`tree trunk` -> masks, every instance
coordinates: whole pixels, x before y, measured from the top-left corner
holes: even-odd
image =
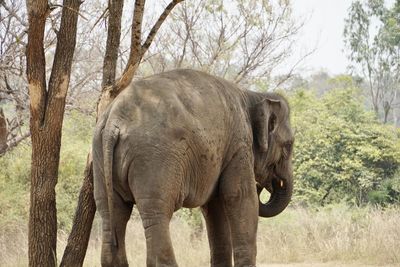
[[[71,232],[68,241],[60,266],[63,267],[77,267],[82,266],[86,253],[86,249],[88,245],[92,224],[96,210],[95,202],[93,196],[93,176],[92,161],[89,153],[87,160],[87,164],[85,170],[83,185],[80,192],[79,199],[74,219],[74,224]]]
[[[118,55],[118,49],[120,44],[121,26],[121,21],[124,2],[123,0],[115,0],[109,2],[109,24],[107,38],[106,50],[103,65],[103,71],[102,88],[105,88],[107,86],[111,86],[115,83],[116,71],[116,67]]]
[[[49,82],[48,90],[46,90],[46,66],[43,42],[46,19],[50,12],[47,0],[28,0],[27,5],[29,26],[28,31],[28,42],[26,51],[27,65],[27,76],[29,85],[30,109],[30,126],[32,145],[31,176],[30,205],[28,243],[29,266],[52,267],[56,266],[57,223],[55,187],[57,183],[61,140],[61,133],[65,104],[65,100],[69,84],[73,56],[75,47],[77,24],[80,0],[64,0],[60,26],[57,36],[57,45]]]
[[[30,203],[29,230],[29,266],[47,266],[52,267],[56,265],[57,218],[56,209],[55,188],[57,181],[59,158],[59,152],[61,135],[57,136],[57,129],[52,129],[48,127],[39,130],[31,126],[32,151]]]
[[[393,109],[393,121],[394,127],[397,127],[398,125],[398,120],[397,109],[395,106]],[[393,100],[394,98],[394,101],[397,101],[397,90],[395,90],[394,96]]]
[[[383,123],[386,124],[388,122],[389,114],[391,107],[391,106],[388,101],[385,101],[383,106],[384,114],[384,118]]]
[[[0,155],[6,151],[8,147],[7,143],[7,139],[8,133],[6,119],[2,108],[0,108]]]

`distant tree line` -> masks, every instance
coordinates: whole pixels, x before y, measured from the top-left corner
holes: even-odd
[[[351,69],[354,75],[358,75],[364,79],[369,96],[370,102],[376,115],[385,123],[392,121],[398,126],[399,117],[398,110],[400,106],[400,1],[396,0],[392,6],[388,7],[384,0],[358,0],[351,3],[348,16],[345,22],[344,37],[349,58],[352,62]]]

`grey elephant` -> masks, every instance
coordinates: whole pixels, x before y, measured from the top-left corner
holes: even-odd
[[[177,266],[170,237],[169,222],[174,212],[182,207],[201,207],[206,223],[211,255],[211,266],[232,266],[232,253],[235,266],[256,266],[256,236],[258,216],[267,217],[275,216],[285,209],[291,199],[293,184],[291,157],[294,138],[290,125],[288,103],[282,96],[271,93],[259,93],[240,89],[237,85],[202,72],[189,70],[175,70],[142,79],[131,84],[109,106],[97,123],[93,143],[94,194],[97,208],[102,218],[103,236],[101,266],[128,266],[125,249],[125,231],[133,206],[137,206],[145,232],[147,251],[147,266]],[[259,194],[264,187],[272,193],[270,199],[266,204],[259,202]]]

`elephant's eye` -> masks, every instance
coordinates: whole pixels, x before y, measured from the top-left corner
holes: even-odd
[[[274,130],[276,121],[276,116],[272,114],[269,120],[268,127],[268,132],[272,132]]]

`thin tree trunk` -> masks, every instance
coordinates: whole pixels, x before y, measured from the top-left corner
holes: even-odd
[[[124,2],[123,0],[109,0],[109,23],[107,38],[106,50],[103,65],[103,70],[102,89],[108,86],[112,86],[115,82],[116,72],[116,68],[118,53],[118,49],[120,44],[121,26],[121,20]]]
[[[393,119],[394,127],[397,127],[398,125],[398,120],[397,109],[395,106],[393,109]],[[397,89],[394,94],[394,101],[397,101]]]
[[[93,176],[92,161],[90,155],[88,155],[86,169],[85,167],[84,181],[80,192],[79,199],[75,215],[73,228],[68,239],[68,242],[60,266],[63,267],[75,267],[82,266],[86,253],[93,221],[96,209],[95,202],[93,196]]]
[[[391,106],[388,101],[385,101],[383,106],[384,114],[384,118],[383,123],[386,124],[388,122],[389,114],[391,107]]]
[[[0,108],[0,154],[7,150],[8,146],[7,143],[7,139],[8,133],[6,119],[2,108]]]

